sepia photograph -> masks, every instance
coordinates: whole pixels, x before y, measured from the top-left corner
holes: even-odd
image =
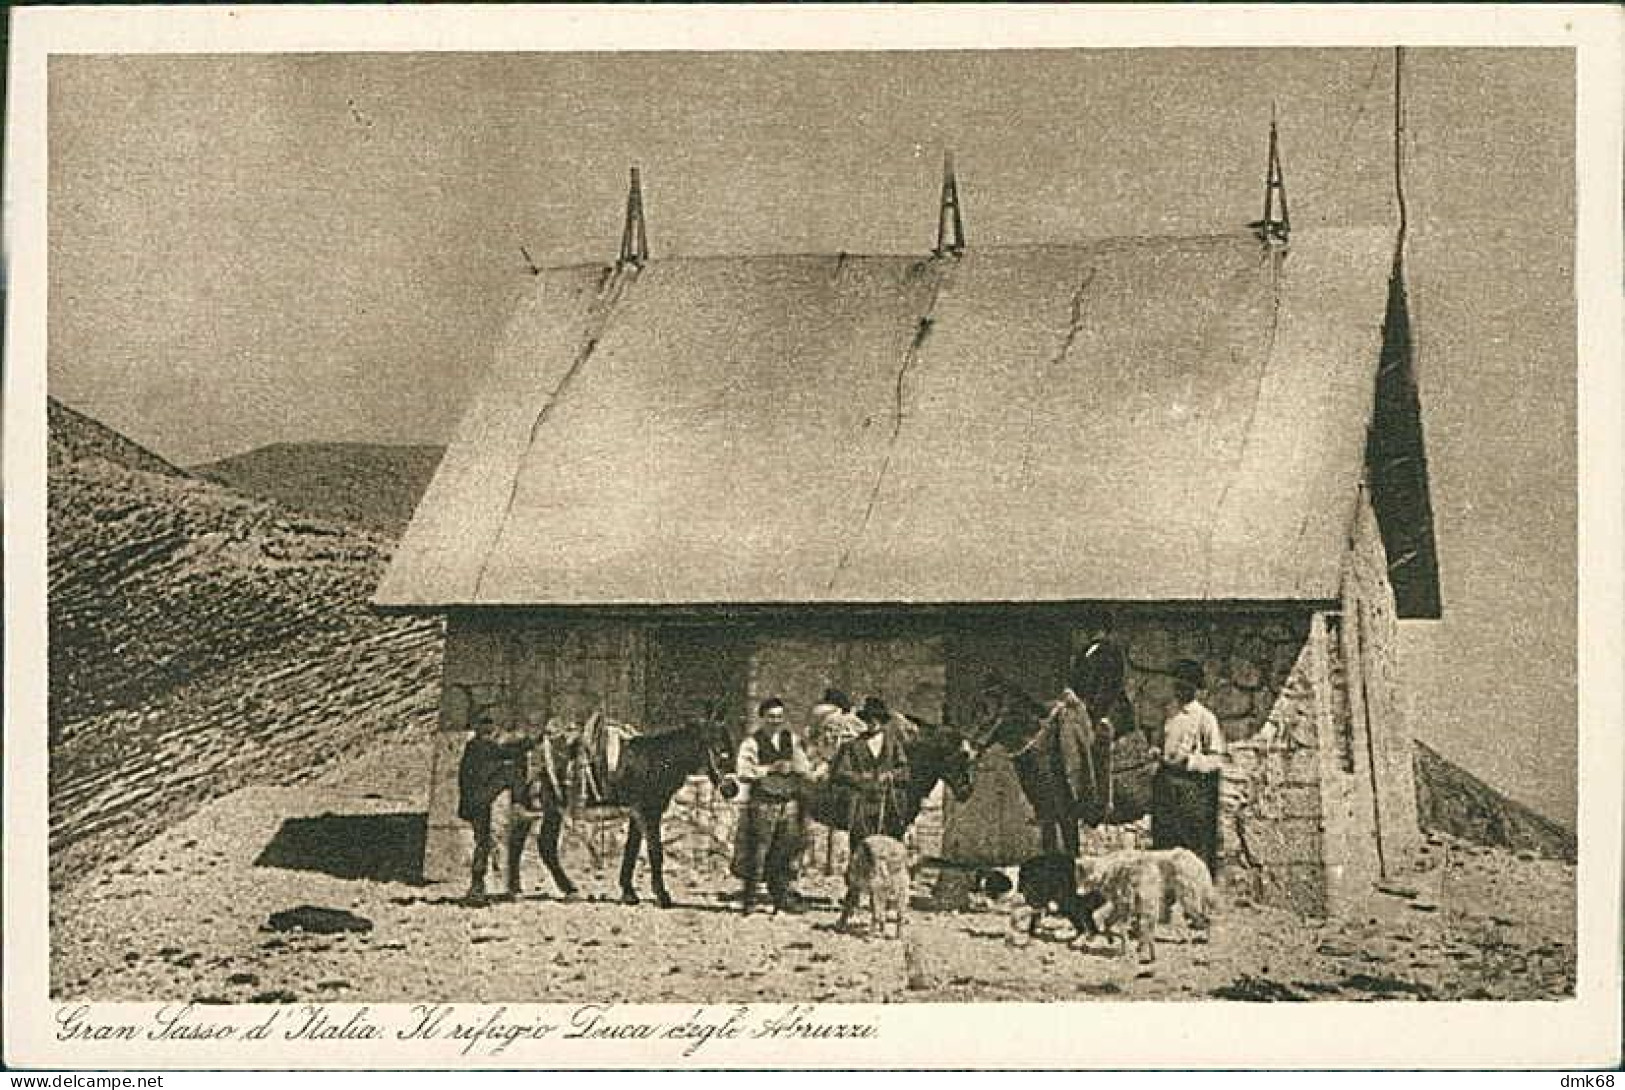
[[[822,1005],[1572,1003],[1578,994],[1582,757],[1576,49],[1407,45],[1111,48],[62,51],[45,60],[45,548],[48,988],[52,1040],[100,1039],[103,1004],[164,1004],[173,1038],[210,1009],[247,1006],[313,1038],[342,1036],[351,1006],[451,1004],[572,1005],[568,1029],[611,1039],[633,1005],[771,1006],[770,1037],[837,1037],[865,1021]]]

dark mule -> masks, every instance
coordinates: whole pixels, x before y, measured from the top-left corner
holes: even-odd
[[[984,680],[977,747],[998,744],[1010,754],[1018,781],[1040,824],[1042,851],[1076,857],[1079,851],[1079,825],[1121,824],[1138,820],[1149,811],[1149,775],[1154,769],[1143,733],[1136,731],[1107,745],[1100,738],[1096,722],[1080,704],[1069,710],[1062,700],[1046,706],[995,673]],[[1072,745],[1063,735],[1072,716],[1082,717],[1078,729],[1080,744]]]
[[[910,717],[908,721],[916,728],[915,736],[903,744],[909,765],[909,780],[900,792],[897,831],[905,831],[917,819],[924,802],[939,782],[945,783],[956,799],[962,802],[971,795],[977,750],[966,736],[952,727],[932,724]],[[807,799],[807,817],[828,828],[846,830],[852,816],[848,796],[826,780],[814,784]]]
[[[664,884],[661,823],[671,800],[690,776],[703,773],[726,795],[725,783],[731,783],[735,746],[726,725],[717,718],[696,719],[684,727],[664,733],[639,735],[626,742],[609,785],[608,805],[630,811],[620,874],[621,900],[627,904],[639,903],[633,880],[641,848],[647,846],[653,895],[660,908],[672,907],[673,901]],[[559,861],[558,844],[566,808],[574,802],[559,787],[568,783],[568,753],[560,752],[564,747],[550,747],[552,769],[546,769],[541,749],[533,750],[533,766],[541,773],[531,778],[531,809],[542,817],[537,839],[542,860],[561,892],[570,897],[576,890]]]

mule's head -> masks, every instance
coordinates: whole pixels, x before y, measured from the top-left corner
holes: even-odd
[[[968,799],[973,790],[975,765],[980,752],[970,739],[952,727],[921,724],[921,731],[910,755],[910,762],[916,782],[916,788],[922,796],[928,793],[939,779],[945,784],[956,800],[962,802]]]
[[[995,671],[989,671],[984,678],[973,707],[971,730],[972,744],[978,751],[996,743],[1011,751],[1021,748],[1038,730],[1048,709]]]
[[[739,794],[739,785],[735,775],[736,759],[736,749],[732,734],[722,716],[713,711],[697,719],[692,727],[700,733],[705,757],[704,771],[708,778],[725,799],[732,799]]]
[[[969,798],[974,788],[974,777],[978,751],[971,741],[963,736],[953,732],[950,737],[952,743],[943,766],[942,779],[956,800],[962,803]]]

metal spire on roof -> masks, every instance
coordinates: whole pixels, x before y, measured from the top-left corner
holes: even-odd
[[[630,178],[625,219],[617,266],[641,266],[648,258],[648,246],[645,227],[639,170],[635,166],[630,169]]]
[[[1278,131],[1273,102],[1269,134],[1266,187],[1262,219],[1249,225],[1255,229],[1263,242],[1286,245],[1290,234],[1290,220],[1287,203],[1287,196],[1279,153]]]
[[[936,256],[960,256],[965,248],[964,230],[957,190],[952,151],[946,151],[944,155],[943,179],[939,211],[937,242],[934,252]]]

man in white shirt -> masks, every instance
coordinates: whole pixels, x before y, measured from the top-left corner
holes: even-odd
[[[774,696],[760,703],[757,728],[741,742],[736,759],[736,775],[745,791],[744,806],[735,834],[733,872],[743,883],[743,912],[748,915],[754,907],[758,883],[766,882],[775,912],[798,910],[791,887],[806,838],[801,795],[811,767],[799,737],[788,726],[784,702]]]
[[[1214,714],[1197,700],[1197,695],[1206,683],[1201,664],[1183,659],[1174,665],[1176,707],[1165,723],[1159,755],[1160,765],[1153,786],[1152,811],[1152,838],[1155,849],[1186,847],[1202,858],[1211,872],[1216,871],[1219,773],[1224,761],[1225,741]]]

